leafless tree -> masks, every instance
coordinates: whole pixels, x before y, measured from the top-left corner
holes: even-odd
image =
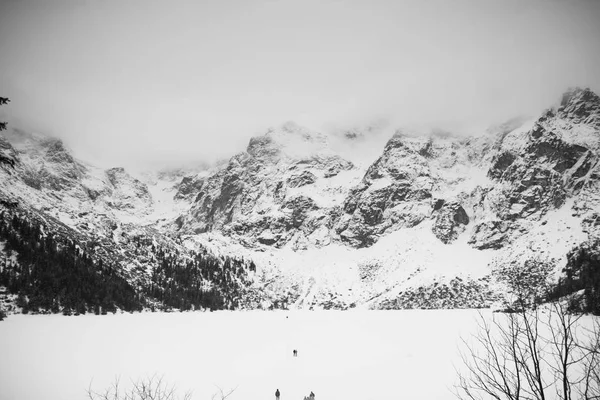
[[[101,392],[97,392],[92,389],[90,384],[86,392],[90,400],[191,400],[192,397],[191,392],[184,393],[182,397],[177,396],[175,385],[170,385],[164,380],[164,376],[155,375],[132,382],[126,390],[120,383],[120,378],[116,378],[110,387]],[[217,386],[219,392],[212,395],[212,400],[226,400],[237,388],[226,391]]]
[[[147,378],[140,379],[136,381],[132,381],[130,387],[124,389],[120,383],[120,378],[116,378],[110,387],[101,392],[92,391],[91,383],[87,391],[89,400],[178,400],[180,399],[176,394],[175,386],[167,384],[162,376],[154,375]],[[191,392],[186,392],[181,399],[187,400],[191,400]]]
[[[231,389],[228,391],[224,391],[221,387],[217,386],[218,392],[219,393],[215,393],[212,397],[212,400],[224,400],[228,398],[237,388]]]
[[[542,400],[553,398],[564,400],[583,399],[587,400],[600,399],[600,323],[598,319],[594,320],[591,327],[585,327],[583,316],[567,312],[568,305],[563,303],[555,303],[545,306],[531,309],[521,308],[516,312],[504,314],[493,314],[490,320],[480,313],[477,331],[470,340],[463,340],[463,347],[460,353],[462,365],[457,368],[458,381],[455,387],[455,393],[459,399],[472,399]]]

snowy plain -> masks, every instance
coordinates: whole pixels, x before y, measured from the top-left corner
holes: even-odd
[[[317,399],[339,400],[403,399],[454,399],[451,389],[456,380],[453,362],[457,362],[458,346],[461,336],[467,336],[475,330],[476,310],[405,310],[401,311],[265,311],[194,313],[151,313],[66,317],[58,315],[12,315],[0,324],[0,400],[68,400],[85,399],[88,386],[100,390],[108,387],[118,375],[123,383],[157,374],[178,387],[180,394],[190,389],[195,400],[211,399],[220,386],[223,390],[237,388],[229,400],[272,400],[277,387],[281,392],[281,400],[301,400],[313,390]],[[294,349],[298,349],[298,357],[291,356]]]

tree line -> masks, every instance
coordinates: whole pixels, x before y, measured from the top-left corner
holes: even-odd
[[[18,295],[16,306],[22,308],[23,313],[34,312],[48,312],[55,313],[62,312],[67,315],[74,314],[115,312],[117,308],[127,311],[140,311],[144,305],[143,299],[127,281],[119,275],[113,265],[104,265],[101,260],[90,257],[75,241],[56,237],[51,234],[44,234],[40,223],[25,218],[15,213],[11,215],[4,212],[0,214],[0,240],[4,241],[4,260],[0,264],[0,285],[7,286],[9,293]]]
[[[247,262],[243,258],[227,257],[217,257],[205,251],[201,252],[191,251],[188,256],[184,256],[177,251],[171,251],[155,244],[151,244],[152,253],[154,260],[151,270],[150,282],[146,290],[147,294],[155,299],[165,307],[172,307],[183,311],[203,308],[212,310],[227,309],[235,309],[239,307],[246,286],[250,283],[248,279],[248,272],[257,270],[253,261]],[[142,243],[139,238],[134,240],[138,247],[148,247],[148,243]]]
[[[582,292],[581,300],[577,297],[573,297],[573,301],[570,305],[571,310],[598,315],[600,315],[600,239],[596,239],[582,244],[570,251],[567,255],[567,264],[563,270],[563,276],[555,286],[549,290],[548,299],[552,301],[573,293]]]
[[[4,256],[0,258],[0,286],[6,286],[9,293],[18,295],[16,305],[22,308],[23,313],[62,313],[66,315],[87,313],[104,314],[121,310],[131,312],[148,308],[153,310],[232,309],[239,307],[245,284],[250,284],[246,275],[257,267],[241,258],[216,257],[207,252],[192,252],[191,256],[148,242],[147,238],[135,239],[135,246],[150,253],[149,266],[150,274],[138,284],[133,284],[125,276],[119,263],[97,256],[83,244],[72,238],[46,233],[43,223],[18,212],[1,211],[0,216],[0,242],[4,242]]]

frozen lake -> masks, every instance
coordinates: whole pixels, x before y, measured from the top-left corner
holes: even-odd
[[[317,400],[454,399],[450,389],[455,381],[453,362],[457,362],[457,346],[461,335],[465,336],[475,329],[476,310],[408,310],[404,311],[245,312],[120,314],[103,316],[86,315],[77,317],[13,315],[0,324],[0,400],[66,400],[85,399],[89,383],[97,390],[108,387],[117,375],[123,383],[157,373],[178,387],[180,392],[191,389],[195,400],[211,399],[218,386],[224,389],[238,387],[229,400],[271,400],[277,387],[281,392],[281,400],[301,400],[313,390]],[[298,357],[292,357],[293,348],[298,350]]]

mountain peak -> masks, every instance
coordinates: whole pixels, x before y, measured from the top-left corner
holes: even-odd
[[[323,143],[327,142],[327,136],[319,132],[313,131],[292,121],[288,121],[276,128],[270,128],[266,133],[276,141],[284,145],[291,144],[290,141],[295,141],[299,140],[303,142],[319,142]]]
[[[300,158],[318,153],[327,148],[329,141],[328,136],[319,132],[313,131],[294,122],[289,121],[279,126],[269,128],[265,134],[251,138],[246,151],[253,156],[259,156],[263,155],[272,156],[282,154],[295,158]]]
[[[573,88],[568,88],[566,92],[562,96],[561,102],[561,106],[566,106],[570,104],[582,102],[593,102],[598,103],[600,102],[600,98],[589,88],[571,87]]]
[[[561,117],[569,119],[576,123],[581,123],[591,125],[597,128],[600,128],[600,97],[588,88],[583,89],[579,88],[572,88],[563,94],[560,107],[557,110]]]

